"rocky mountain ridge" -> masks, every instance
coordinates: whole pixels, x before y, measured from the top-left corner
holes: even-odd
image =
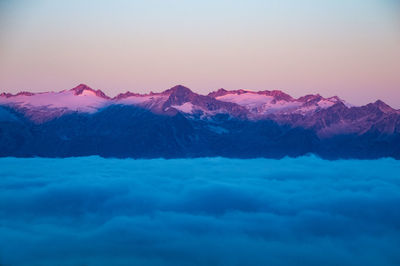
[[[331,158],[352,157],[356,158],[381,157],[389,156],[397,158],[400,153],[400,112],[379,100],[364,106],[353,106],[338,97],[325,98],[319,95],[307,95],[297,99],[279,90],[257,92],[245,90],[228,91],[220,89],[207,95],[200,95],[183,86],[179,85],[160,93],[139,94],[127,92],[112,98],[102,92],[82,84],[72,89],[58,92],[36,93],[23,92],[14,95],[6,93],[0,94],[0,156],[67,156],[90,155],[140,157],[137,149],[139,145],[147,157],[227,156],[242,157],[263,157],[296,156],[308,153],[312,153]],[[89,143],[80,146],[75,152],[73,147],[84,140]],[[44,150],[59,146],[59,152]],[[118,151],[112,152],[118,145],[125,138]],[[53,141],[52,145],[46,146],[49,140]],[[90,144],[98,147],[85,147]],[[158,148],[153,145],[158,142]]]

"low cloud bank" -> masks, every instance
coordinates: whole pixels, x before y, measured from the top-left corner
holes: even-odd
[[[219,158],[162,160],[105,159],[96,157],[49,159],[38,158],[30,159],[0,158],[0,265],[383,265],[400,265],[400,162],[390,159],[367,161],[348,160],[338,161],[326,161],[313,157],[276,160],[263,159],[241,160]]]

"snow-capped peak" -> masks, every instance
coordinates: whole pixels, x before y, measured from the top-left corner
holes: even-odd
[[[95,90],[84,84],[81,84],[77,86],[74,88],[70,90],[73,91],[75,95],[88,96],[94,95],[105,99],[109,99],[109,98],[105,93],[100,90]]]
[[[321,109],[329,108],[338,102],[342,102],[347,106],[351,106],[346,103],[336,96],[328,98],[325,98],[318,94],[314,95],[307,95],[296,99],[289,95],[279,90],[273,90],[271,91],[267,90],[258,92],[246,90],[240,90],[228,91],[220,88],[218,91],[210,93],[209,96],[221,101],[230,102],[243,106],[255,116],[273,114],[286,114],[291,113],[306,114]]]
[[[65,90],[58,92],[28,93],[19,93],[15,95],[8,94],[0,96],[0,104],[10,106],[22,110],[28,110],[31,118],[36,121],[40,121],[59,116],[65,113],[72,112],[80,112],[93,113],[106,106],[109,104],[109,99],[102,91],[98,90],[96,91],[82,84],[70,90]]]

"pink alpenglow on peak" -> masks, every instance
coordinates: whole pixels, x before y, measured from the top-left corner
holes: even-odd
[[[84,84],[81,84],[76,87],[70,90],[74,91],[75,95],[93,95],[93,94],[99,97],[106,99],[110,99],[105,93],[100,90],[94,90],[88,86]]]
[[[4,93],[0,94],[0,105],[11,106],[26,113],[26,116],[35,121],[42,122],[67,113],[77,112],[94,113],[111,105],[129,105],[143,108],[155,113],[169,115],[178,112],[189,115],[196,115],[200,118],[208,118],[220,113],[225,113],[237,117],[241,117],[249,119],[262,119],[277,115],[282,116],[294,114],[305,116],[309,116],[318,111],[330,108],[339,103],[343,104],[347,109],[353,106],[336,96],[325,98],[318,94],[314,95],[307,95],[296,99],[280,90],[266,90],[258,92],[240,89],[231,91],[220,89],[207,95],[200,95],[181,85],[176,86],[159,93],[140,94],[128,91],[120,94],[113,98],[108,97],[102,90],[95,90],[82,83],[74,88],[58,92],[48,92],[38,93],[22,92],[15,95]],[[372,104],[384,112],[399,112],[380,101]]]
[[[230,102],[243,106],[251,113],[254,115],[283,114],[291,113],[306,114],[320,109],[324,109],[332,106],[338,102],[342,102],[349,106],[351,106],[336,96],[328,98],[324,98],[318,94],[316,95],[308,95],[295,99],[289,95],[279,90],[267,91],[269,90],[256,92],[245,90],[228,91],[223,89],[221,89],[216,92],[210,93],[209,96],[221,101]]]
[[[13,95],[0,96],[0,105],[6,105],[11,106],[19,110],[26,110],[26,116],[37,122],[43,122],[67,113],[76,112],[95,113],[100,109],[109,105],[111,100],[101,91],[96,91],[84,85],[80,85],[70,90],[66,90],[58,92],[28,93],[20,93]]]
[[[101,91],[95,91],[86,86],[81,85],[70,90],[66,90],[58,92],[29,93],[19,93],[15,95],[10,95],[7,97],[0,97],[0,104],[9,104],[24,107],[29,107],[33,108],[38,107],[47,107],[50,109],[62,108],[76,111],[91,112],[95,111],[99,108],[107,104],[109,98]]]

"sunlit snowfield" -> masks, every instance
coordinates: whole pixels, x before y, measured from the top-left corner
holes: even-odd
[[[4,158],[0,160],[0,265],[381,265],[400,265],[400,162],[390,159],[370,161],[326,161],[313,157],[276,160],[261,159],[239,160],[218,158],[202,159],[157,160],[106,159],[95,157],[61,159],[26,159]]]

